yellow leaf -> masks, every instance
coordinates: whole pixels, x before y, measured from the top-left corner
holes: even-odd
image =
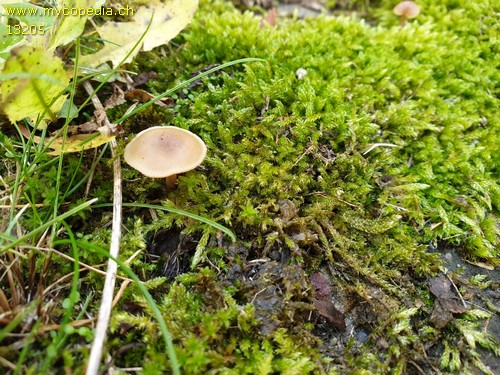
[[[63,145],[63,136],[45,138],[44,145],[53,150],[47,154],[56,156],[62,153],[77,152],[97,147],[110,141],[116,137],[117,132],[113,132],[105,126],[97,128],[98,132],[91,133],[67,135],[64,141],[64,148]],[[30,131],[22,125],[18,125],[22,133],[28,140],[31,136]],[[37,144],[41,142],[41,137],[37,136],[33,136],[33,141]]]
[[[6,61],[2,76],[10,78],[3,80],[0,87],[1,107],[12,123],[28,117],[34,122],[45,119],[56,120],[58,113],[66,99],[66,95],[60,95],[69,82],[69,78],[64,69],[62,61],[47,51],[26,46],[22,46],[12,50],[10,55]]]
[[[54,138],[50,138],[45,141],[45,144],[53,150],[48,154],[55,156],[62,154],[60,153],[78,152],[97,147],[110,141],[115,138],[115,135],[110,135],[106,128],[100,128],[100,131],[96,133],[86,134],[79,134],[66,137],[64,148],[62,147],[63,137]]]
[[[79,63],[86,66],[95,67],[107,61],[111,61],[116,67],[125,57],[129,53],[145,31],[152,17],[153,17],[151,26],[142,43],[142,49],[148,51],[158,46],[165,44],[174,37],[190,22],[198,4],[198,0],[167,0],[163,2],[155,0],[140,8],[136,11],[133,18],[133,22],[107,22],[102,27],[98,27],[97,30],[101,38],[107,41],[104,47],[95,54],[82,56]],[[138,47],[127,59],[125,62],[130,62],[139,51]]]

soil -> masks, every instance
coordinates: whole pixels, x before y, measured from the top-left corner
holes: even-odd
[[[218,280],[222,289],[238,284],[238,293],[233,297],[242,305],[253,303],[256,315],[260,322],[260,333],[265,337],[279,328],[293,330],[307,323],[312,324],[311,337],[318,345],[319,351],[337,365],[343,367],[346,353],[355,353],[371,342],[379,349],[386,350],[389,345],[380,328],[384,321],[396,306],[391,305],[391,299],[382,289],[368,283],[370,300],[363,298],[352,289],[353,275],[349,275],[348,266],[340,262],[332,266],[321,266],[310,276],[301,266],[290,262],[293,255],[289,250],[276,247],[265,255],[257,247],[253,248],[239,244],[222,244],[225,251],[224,261],[228,264],[228,271],[220,273]],[[500,273],[483,264],[465,261],[458,250],[443,246],[429,246],[429,250],[440,254],[443,261],[443,271],[434,278],[424,279],[415,275],[406,275],[411,283],[424,287],[429,285],[431,289],[440,282],[447,285],[437,297],[433,295],[431,307],[427,308],[431,324],[442,328],[454,318],[471,309],[479,309],[489,312],[494,305],[498,312],[484,323],[483,330],[496,338],[500,337],[500,318],[498,314],[500,303]],[[177,230],[170,229],[156,234],[147,248],[152,257],[159,257],[159,269],[162,275],[172,279],[179,274],[189,271],[189,259],[194,255],[196,240],[179,234]],[[440,373],[439,362],[443,349],[441,344],[426,344],[425,356],[414,357],[409,363],[406,374]],[[500,373],[500,359],[485,349],[477,348],[483,362],[494,373]],[[491,280],[491,284],[483,289],[471,284],[470,279],[478,275],[486,275],[486,280]],[[405,305],[422,307],[422,300],[407,300]]]

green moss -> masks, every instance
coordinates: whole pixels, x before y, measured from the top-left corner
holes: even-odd
[[[184,373],[374,373],[403,372],[414,362],[419,364],[426,347],[437,348],[432,365],[450,371],[484,368],[475,350],[477,345],[497,353],[495,339],[481,332],[476,320],[486,316],[460,316],[443,329],[431,328],[430,317],[436,301],[427,288],[427,278],[440,270],[439,255],[428,250],[434,244],[458,246],[464,256],[494,263],[498,255],[500,190],[498,186],[499,82],[496,14],[500,11],[494,1],[419,1],[423,14],[402,28],[391,10],[394,1],[381,1],[368,10],[371,23],[352,17],[320,17],[303,20],[279,19],[277,28],[259,27],[260,20],[249,12],[242,14],[223,1],[203,1],[193,23],[168,47],[142,54],[132,67],[140,72],[156,71],[160,78],[147,82],[149,92],[160,93],[210,65],[245,57],[263,57],[267,62],[234,66],[176,94],[173,109],[151,107],[123,124],[127,138],[151,125],[168,124],[190,129],[202,137],[209,148],[203,167],[180,176],[177,191],[166,193],[162,181],[145,178],[123,164],[124,202],[163,202],[210,218],[228,226],[237,234],[238,243],[232,246],[211,227],[177,215],[126,209],[121,258],[135,257],[130,264],[154,295],[172,334]],[[144,374],[166,373],[170,365],[149,306],[131,285],[115,308],[107,348],[117,367],[144,366]],[[346,299],[344,315],[350,320],[363,305],[367,320],[348,322],[349,328],[366,327],[366,341],[325,336],[322,344],[312,314],[317,314],[307,273],[328,272],[335,290],[335,301]],[[63,173],[57,178],[55,166],[39,155],[26,178],[23,197],[27,202],[49,204],[59,192],[45,188],[62,178],[69,207],[77,205],[84,185],[75,186],[88,170],[86,160],[65,155]],[[78,238],[106,248],[109,243],[110,211],[95,209],[68,220]],[[75,329],[68,333],[67,350],[55,354],[54,362],[81,372],[92,333]],[[149,238],[170,228],[183,238],[175,252],[153,260],[144,250]],[[90,195],[111,201],[110,159],[97,165]],[[21,145],[2,135],[0,141],[9,159],[0,168],[8,172],[33,152],[20,153]],[[57,337],[40,331],[36,347],[23,366],[29,374],[44,360],[43,351]],[[35,207],[22,216],[22,225],[31,229],[50,217],[54,211]],[[72,271],[72,265],[54,256],[53,264],[58,266],[46,276],[55,282]],[[102,276],[92,273],[82,278],[82,291],[101,290]],[[94,266],[105,259],[82,247],[79,260]],[[58,322],[64,311],[59,303],[44,316]],[[44,258],[30,260],[37,278],[43,271]],[[15,362],[17,353],[7,346],[0,347],[3,357]],[[117,119],[126,108],[117,107],[108,114]],[[295,76],[299,67],[308,70],[303,80]],[[98,311],[98,294],[90,305],[91,312]],[[478,279],[475,284],[487,288],[487,283]],[[344,1],[336,9],[348,7]]]
[[[420,2],[423,15],[402,29],[385,1],[373,14],[378,26],[368,25],[355,19],[323,17],[304,20],[279,19],[278,28],[259,28],[259,20],[249,12],[242,14],[222,2],[203,3],[194,23],[177,40],[179,47],[160,59],[148,54],[147,61],[138,61],[141,69],[155,69],[162,77],[150,87],[160,92],[206,66],[244,57],[263,57],[268,62],[236,67],[203,81],[205,85],[189,88],[190,98],[178,100],[170,124],[190,129],[203,138],[210,149],[203,169],[180,178],[178,191],[168,197],[178,205],[227,223],[258,257],[278,250],[316,270],[319,264],[340,265],[362,279],[351,287],[339,281],[339,285],[368,302],[374,294],[384,291],[372,304],[380,319],[394,319],[394,325],[379,333],[388,343],[388,352],[378,361],[360,351],[346,355],[341,365],[380,372],[405,370],[419,336],[432,342],[436,336],[419,333],[409,318],[398,318],[391,311],[418,313],[401,302],[408,298],[429,298],[428,292],[414,285],[407,273],[429,276],[440,270],[437,254],[428,252],[428,244],[443,243],[459,246],[468,258],[482,257],[493,261],[498,255],[498,156],[495,141],[499,137],[498,100],[493,31],[477,32],[493,22],[493,5],[487,1],[472,4],[452,1],[437,6],[429,2]],[[294,75],[299,67],[309,72],[302,80]],[[291,202],[293,214],[286,213],[281,202]]]
[[[494,140],[498,135],[494,77],[499,76],[489,54],[481,57],[481,50],[494,45],[485,37],[478,46],[471,45],[469,38],[477,37],[475,29],[467,33],[431,23],[415,23],[403,28],[370,27],[358,21],[344,18],[322,18],[299,21],[280,20],[279,28],[259,28],[259,21],[249,13],[241,14],[220,3],[214,3],[199,10],[198,19],[181,38],[187,42],[175,55],[154,62],[163,74],[161,82],[172,82],[187,77],[171,67],[182,66],[182,71],[191,72],[213,63],[251,56],[266,58],[267,64],[248,64],[244,73],[237,67],[215,80],[205,80],[205,87],[197,88],[196,99],[178,102],[178,113],[173,122],[177,126],[188,127],[202,136],[210,148],[205,177],[209,190],[200,191],[189,188],[186,195],[201,212],[207,210],[234,226],[260,226],[262,235],[272,230],[277,200],[290,199],[300,208],[300,216],[318,222],[321,208],[344,221],[335,229],[366,227],[376,231],[382,222],[395,224],[411,249],[416,232],[421,243],[452,237],[454,243],[465,246],[470,256],[496,257],[491,213],[498,208],[498,187],[493,179],[497,163]],[[308,75],[300,81],[294,75],[299,67],[307,69]],[[465,8],[460,24],[473,28],[476,24],[467,19]],[[391,143],[395,148],[379,147],[365,153],[374,143]],[[426,13],[438,12],[431,5],[421,4]],[[195,177],[187,177],[191,186],[196,186]],[[483,234],[483,226],[489,227],[487,239]],[[478,9],[489,9],[487,1]],[[315,206],[314,216],[306,213]],[[363,241],[372,241],[368,232]],[[397,214],[402,220],[393,221]]]
[[[184,374],[192,374],[207,373],[211,368],[223,373],[265,374],[269,373],[304,374],[318,368],[314,360],[317,356],[311,348],[311,337],[300,337],[283,329],[277,330],[267,337],[257,340],[255,333],[261,322],[256,319],[253,304],[238,305],[231,295],[219,287],[212,271],[205,269],[196,274],[185,274],[180,279],[181,283],[174,283],[162,299],[162,311],[169,321],[169,329],[176,341],[178,358]],[[114,314],[112,331],[116,333],[128,326],[125,337],[123,331],[111,346],[121,347],[125,344],[142,341],[151,349],[138,352],[139,356],[143,355],[148,359],[138,361],[152,364],[145,366],[144,371],[148,373],[159,373],[169,367],[168,358],[159,355],[154,348],[159,344],[160,337],[154,334],[155,324],[144,315],[149,312],[147,304],[139,297],[135,297],[135,302],[145,309],[140,315],[127,313]],[[130,363],[134,363],[134,356],[129,356]]]

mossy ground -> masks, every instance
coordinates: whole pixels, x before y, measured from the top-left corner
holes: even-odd
[[[445,271],[440,256],[448,248],[458,249],[463,260],[496,264],[498,256],[499,161],[499,25],[497,19],[500,9],[494,1],[419,1],[423,14],[403,28],[391,11],[393,2],[381,1],[364,10],[370,18],[320,16],[307,19],[279,18],[277,27],[260,26],[260,17],[220,1],[202,2],[193,22],[171,45],[143,55],[130,67],[138,72],[158,72],[143,88],[158,94],[207,66],[246,57],[259,57],[267,60],[230,68],[179,93],[172,109],[152,107],[124,124],[127,138],[150,125],[174,125],[192,130],[207,143],[209,153],[201,168],[180,176],[177,191],[165,192],[161,181],[150,180],[124,165],[124,201],[143,203],[162,202],[212,219],[232,228],[239,240],[233,244],[209,226],[174,214],[127,208],[121,256],[124,260],[143,249],[130,265],[147,284],[159,304],[171,332],[184,373],[308,374],[312,373],[416,373],[488,370],[477,350],[500,355],[498,343],[488,332],[487,321],[496,327],[498,294],[491,289],[499,286],[495,274],[478,267],[466,270],[487,275],[483,278],[454,270],[450,277],[470,311],[457,314],[443,327],[437,328],[433,313],[440,302],[429,290],[429,282]],[[146,374],[167,373],[170,365],[149,307],[133,286],[128,286],[114,310],[105,360],[109,369],[141,367]],[[26,322],[35,339],[25,365],[26,374],[48,366],[82,371],[92,333],[87,329],[69,329],[61,345],[55,330],[42,330],[44,325],[63,323],[65,290],[44,305],[47,321],[35,327]],[[69,222],[79,239],[107,248],[110,213],[97,208]],[[331,289],[329,296],[344,321],[344,326],[314,305],[314,286],[308,276],[320,273]],[[54,176],[50,169],[28,182],[24,198],[37,204],[52,200]],[[111,200],[110,164],[101,159],[89,193],[103,201]],[[72,272],[72,265],[53,255],[53,273],[44,271],[43,257],[32,258],[30,268],[54,281]],[[86,172],[82,160],[70,155],[62,179],[80,179]],[[101,275],[83,273],[79,284],[81,297],[101,288]],[[18,360],[16,338],[0,346],[0,355],[12,363]],[[96,315],[99,298],[93,296],[86,311],[81,303],[69,319],[80,319],[78,312]],[[97,265],[105,259],[83,250],[79,258],[87,264]],[[36,214],[22,223],[26,227],[40,219]],[[2,136],[4,147],[15,148],[8,137]],[[307,69],[307,76],[298,80],[296,70]],[[51,363],[44,359],[47,346],[51,351]],[[493,372],[496,358],[486,360]],[[1,175],[9,176],[7,162]]]

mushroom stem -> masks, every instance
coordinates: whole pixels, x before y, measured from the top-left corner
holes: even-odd
[[[402,27],[406,25],[407,21],[407,18],[404,14],[400,16],[400,26],[402,26]]]
[[[177,183],[177,176],[178,175],[174,174],[170,176],[168,176],[165,178],[167,191],[171,191],[175,190]]]

